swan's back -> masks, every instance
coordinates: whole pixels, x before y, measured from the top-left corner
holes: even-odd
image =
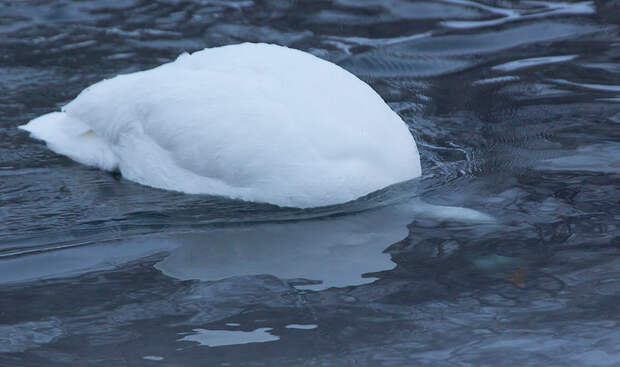
[[[327,205],[348,201],[394,183],[420,176],[419,156],[414,141],[405,124],[370,87],[340,67],[304,52],[274,45],[258,44],[242,44],[202,50],[191,55],[183,54],[175,61],[147,71],[118,76],[89,87],[52,118],[41,117],[24,126],[35,136],[47,141],[51,148],[78,161],[105,169],[118,168],[126,178],[150,186],[192,193],[202,193],[302,207]],[[54,124],[71,126],[72,120],[78,134],[63,140],[90,138],[96,148],[69,152],[72,148],[59,149],[48,132]]]

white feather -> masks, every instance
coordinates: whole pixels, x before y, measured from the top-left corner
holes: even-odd
[[[372,88],[339,66],[301,51],[274,45],[246,43],[209,49],[182,55],[175,61],[149,70],[120,76],[94,84],[58,112],[42,116],[21,127],[46,142],[51,149],[81,163],[109,170],[118,168],[125,178],[148,186],[191,193],[203,193],[288,206],[307,207],[335,204],[349,201],[392,184],[419,176],[421,172],[418,150],[408,128]]]

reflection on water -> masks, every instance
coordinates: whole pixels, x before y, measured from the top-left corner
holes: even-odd
[[[310,281],[301,283],[298,287],[317,290],[334,286],[340,287],[371,282],[377,278],[362,278],[362,274],[391,269],[393,265],[388,254],[381,253],[385,248],[407,236],[407,224],[411,219],[397,210],[386,209],[355,215],[324,220],[265,225],[217,230],[204,234],[185,236],[183,244],[155,266],[165,274],[181,279],[217,280],[237,275],[271,274],[284,279],[302,278]]]
[[[240,331],[218,330],[194,329],[192,335],[187,335],[177,340],[180,341],[185,341],[196,342],[202,345],[213,347],[232,345],[269,342],[279,340],[279,337],[268,333],[273,329],[269,328],[260,328],[252,331]]]
[[[342,287],[372,282],[377,279],[363,274],[392,269],[394,264],[383,250],[408,235],[407,226],[413,216],[435,220],[450,220],[487,223],[493,219],[483,214],[466,208],[429,205],[419,201],[413,201],[405,205],[395,206],[334,218],[286,223],[245,226],[214,230],[207,233],[197,233],[175,237],[182,245],[173,250],[164,260],[155,266],[165,274],[180,279],[217,280],[237,275],[271,274],[283,279],[296,280],[297,288],[318,290],[333,287]]]
[[[0,283],[11,283],[31,280],[70,276],[97,270],[110,269],[138,258],[142,258],[164,251],[168,251],[178,246],[176,241],[165,238],[148,238],[126,241],[118,241],[88,244],[84,246],[78,246],[69,250],[59,249],[52,251],[44,251],[33,256],[16,256],[3,260],[0,269]]]
[[[620,364],[618,305],[620,301],[620,135],[619,1],[354,0],[312,1],[148,1],[144,0],[13,2],[0,0],[0,245],[0,366],[289,365],[446,366],[614,366]],[[51,151],[16,128],[32,118],[59,108],[91,83],[116,75],[149,68],[174,59],[181,52],[244,41],[269,42],[299,48],[341,65],[369,83],[404,118],[419,145],[425,176],[345,205],[307,211],[150,189],[75,163]]]

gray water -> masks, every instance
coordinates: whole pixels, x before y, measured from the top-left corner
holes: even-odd
[[[531,366],[619,366],[620,357],[620,1],[410,1],[400,0],[266,1],[98,0],[0,1],[0,366],[8,366]],[[60,108],[91,83],[119,74],[143,70],[175,59],[181,52],[246,41],[269,42],[301,49],[338,64],[369,83],[407,123],[420,148],[424,176],[340,206],[303,210],[164,191],[141,186],[115,175],[77,164],[54,153],[16,127],[37,116]]]

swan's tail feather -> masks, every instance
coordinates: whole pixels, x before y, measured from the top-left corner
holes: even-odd
[[[29,132],[32,137],[45,141],[48,147],[55,152],[66,156],[80,163],[111,171],[117,169],[118,165],[118,160],[108,144],[101,138],[85,123],[68,115],[64,112],[53,112],[34,119],[24,125],[18,127]]]

